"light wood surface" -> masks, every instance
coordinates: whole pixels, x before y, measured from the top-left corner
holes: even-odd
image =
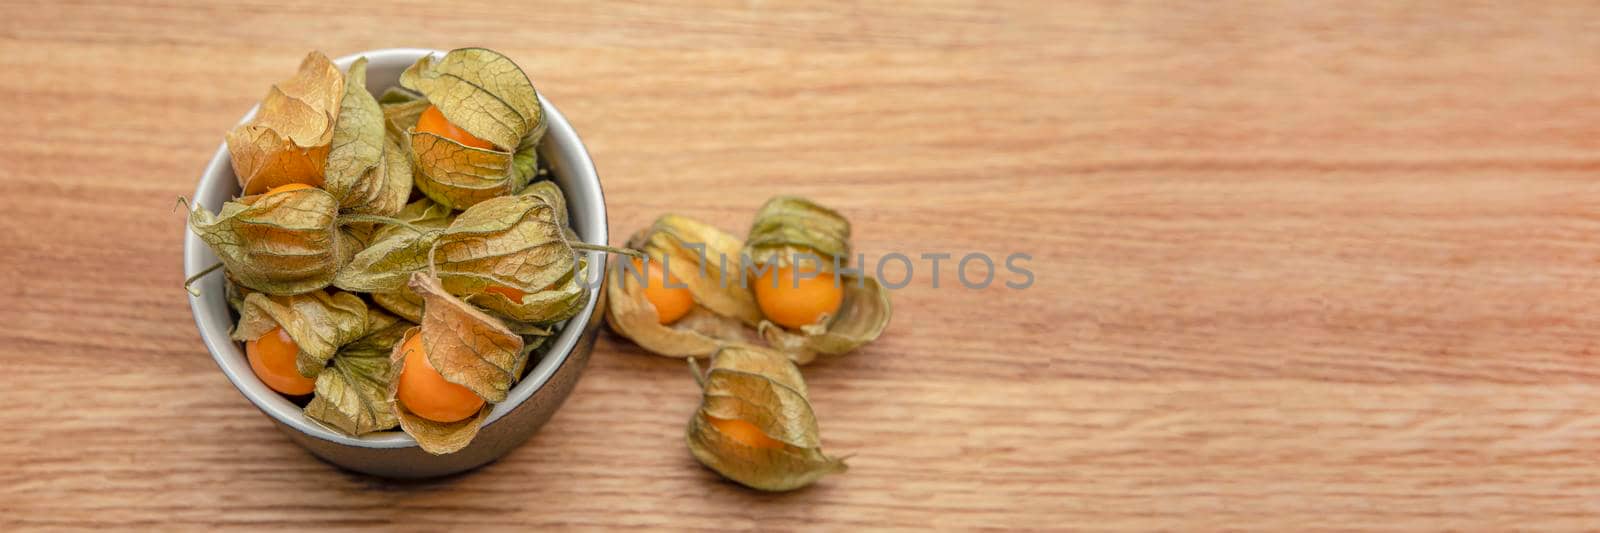
[[[881,2],[712,2],[674,7],[586,2],[551,4],[413,2],[384,8],[273,1],[213,6],[136,2],[0,3],[0,280],[0,528],[407,527],[781,528],[1576,529],[1600,525],[1600,77],[1600,6],[1592,2]],[[614,243],[669,209],[743,232],[755,207],[773,193],[807,194],[851,216],[860,252],[1031,254],[1036,283],[1028,290],[960,288],[946,262],[938,290],[920,259],[912,286],[895,293],[896,319],[881,341],[845,359],[805,368],[828,452],[853,455],[850,472],[793,494],[758,494],[720,480],[687,454],[681,432],[699,397],[682,362],[651,356],[606,333],[573,397],[538,436],[495,465],[434,482],[393,483],[334,470],[288,442],[220,374],[200,343],[179,284],[182,219],[171,204],[189,191],[226,129],[310,48],[335,56],[384,46],[494,47],[517,60],[582,133],[603,176]]]

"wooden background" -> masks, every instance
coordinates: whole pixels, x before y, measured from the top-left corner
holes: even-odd
[[[757,0],[662,8],[630,3],[414,2],[381,8],[267,1],[208,6],[140,0],[0,5],[0,315],[0,527],[398,527],[973,528],[1582,528],[1600,525],[1600,137],[1600,5],[1593,2],[825,2],[806,7]],[[495,47],[517,60],[582,133],[603,176],[614,242],[670,209],[742,232],[756,206],[773,193],[805,194],[842,210],[856,222],[856,246],[872,259],[888,252],[1031,253],[1036,282],[1029,290],[954,287],[948,262],[935,290],[927,262],[918,261],[913,286],[894,294],[897,316],[882,341],[843,360],[805,368],[829,452],[854,455],[851,472],[794,494],[761,495],[720,480],[688,456],[680,434],[699,397],[682,362],[650,356],[607,333],[574,396],[538,436],[503,460],[473,473],[425,483],[394,483],[337,471],[290,444],[223,379],[199,341],[180,285],[181,215],[171,205],[192,186],[226,129],[311,48],[335,56],[378,47]]]

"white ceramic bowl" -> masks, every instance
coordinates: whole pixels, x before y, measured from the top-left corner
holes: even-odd
[[[228,338],[234,319],[225,301],[223,279],[219,272],[196,284],[201,296],[189,298],[200,336],[220,368],[237,389],[294,441],[326,461],[353,470],[388,477],[413,478],[439,476],[471,469],[499,458],[534,434],[570,394],[592,351],[604,304],[602,291],[591,287],[590,303],[568,323],[547,353],[491,412],[478,436],[467,448],[452,454],[434,456],[422,451],[411,437],[397,430],[358,437],[345,436],[306,417],[297,405],[265,386],[252,372],[239,344]],[[541,160],[548,162],[553,178],[566,195],[572,227],[585,242],[602,245],[608,242],[605,202],[597,174],[584,145],[559,110],[540,95],[548,129],[539,148]],[[444,52],[422,49],[380,49],[342,57],[335,62],[343,70],[362,55],[369,59],[367,89],[376,95],[397,84],[403,70],[425,55]],[[202,176],[192,199],[197,204],[214,212],[240,192],[225,144],[219,148]],[[186,231],[184,245],[185,276],[190,276],[218,262],[211,250],[194,233]],[[606,263],[600,253],[589,252],[590,280],[604,279]],[[257,111],[253,108],[240,122],[249,119]],[[294,65],[285,63],[285,73]]]

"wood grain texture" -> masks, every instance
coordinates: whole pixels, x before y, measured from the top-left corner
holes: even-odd
[[[0,96],[6,128],[0,152],[0,358],[0,527],[121,528],[785,528],[1580,529],[1600,524],[1600,214],[1600,6],[1592,2],[825,2],[564,3],[420,2],[362,9],[329,2],[245,2],[222,6],[142,0],[0,4]],[[572,399],[538,436],[503,460],[476,472],[430,483],[393,483],[337,471],[291,445],[225,381],[200,343],[179,285],[182,219],[171,203],[188,192],[227,128],[310,48],[337,55],[384,46],[490,46],[515,58],[584,135],[605,182],[614,242],[669,209],[742,231],[757,205],[777,192],[811,196],[851,216],[860,252],[1032,254],[1033,288],[969,290],[955,285],[947,262],[938,290],[922,260],[884,339],[855,355],[805,369],[829,452],[854,455],[851,471],[794,494],[758,494],[719,480],[687,455],[680,432],[699,399],[682,362],[653,357],[607,334]]]

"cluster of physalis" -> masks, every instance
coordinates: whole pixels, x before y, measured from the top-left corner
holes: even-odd
[[[666,215],[632,237],[627,246],[644,252],[646,259],[617,258],[607,276],[607,320],[612,329],[655,354],[687,358],[702,389],[702,403],[689,422],[686,439],[692,454],[707,467],[741,484],[763,490],[782,491],[803,487],[830,473],[844,471],[843,461],[822,454],[817,424],[798,365],[849,352],[877,338],[887,326],[892,312],[887,291],[873,278],[850,266],[850,223],[839,213],[802,198],[776,197],[760,208],[745,240],[688,217]],[[695,357],[710,357],[710,369],[702,373]]]
[[[462,49],[417,61],[378,99],[367,91],[364,57],[343,73],[321,53],[308,54],[295,76],[271,87],[254,117],[227,133],[227,144],[243,195],[224,204],[217,214],[194,208],[188,217],[191,228],[215,253],[228,278],[228,302],[240,316],[231,336],[242,343],[251,368],[269,388],[302,402],[306,416],[354,437],[400,427],[431,454],[459,451],[473,439],[494,404],[501,402],[561,324],[588,304],[582,280],[587,266],[576,250],[596,249],[575,238],[560,188],[541,177],[536,149],[546,128],[538,94],[526,75],[508,58],[486,49]]]

